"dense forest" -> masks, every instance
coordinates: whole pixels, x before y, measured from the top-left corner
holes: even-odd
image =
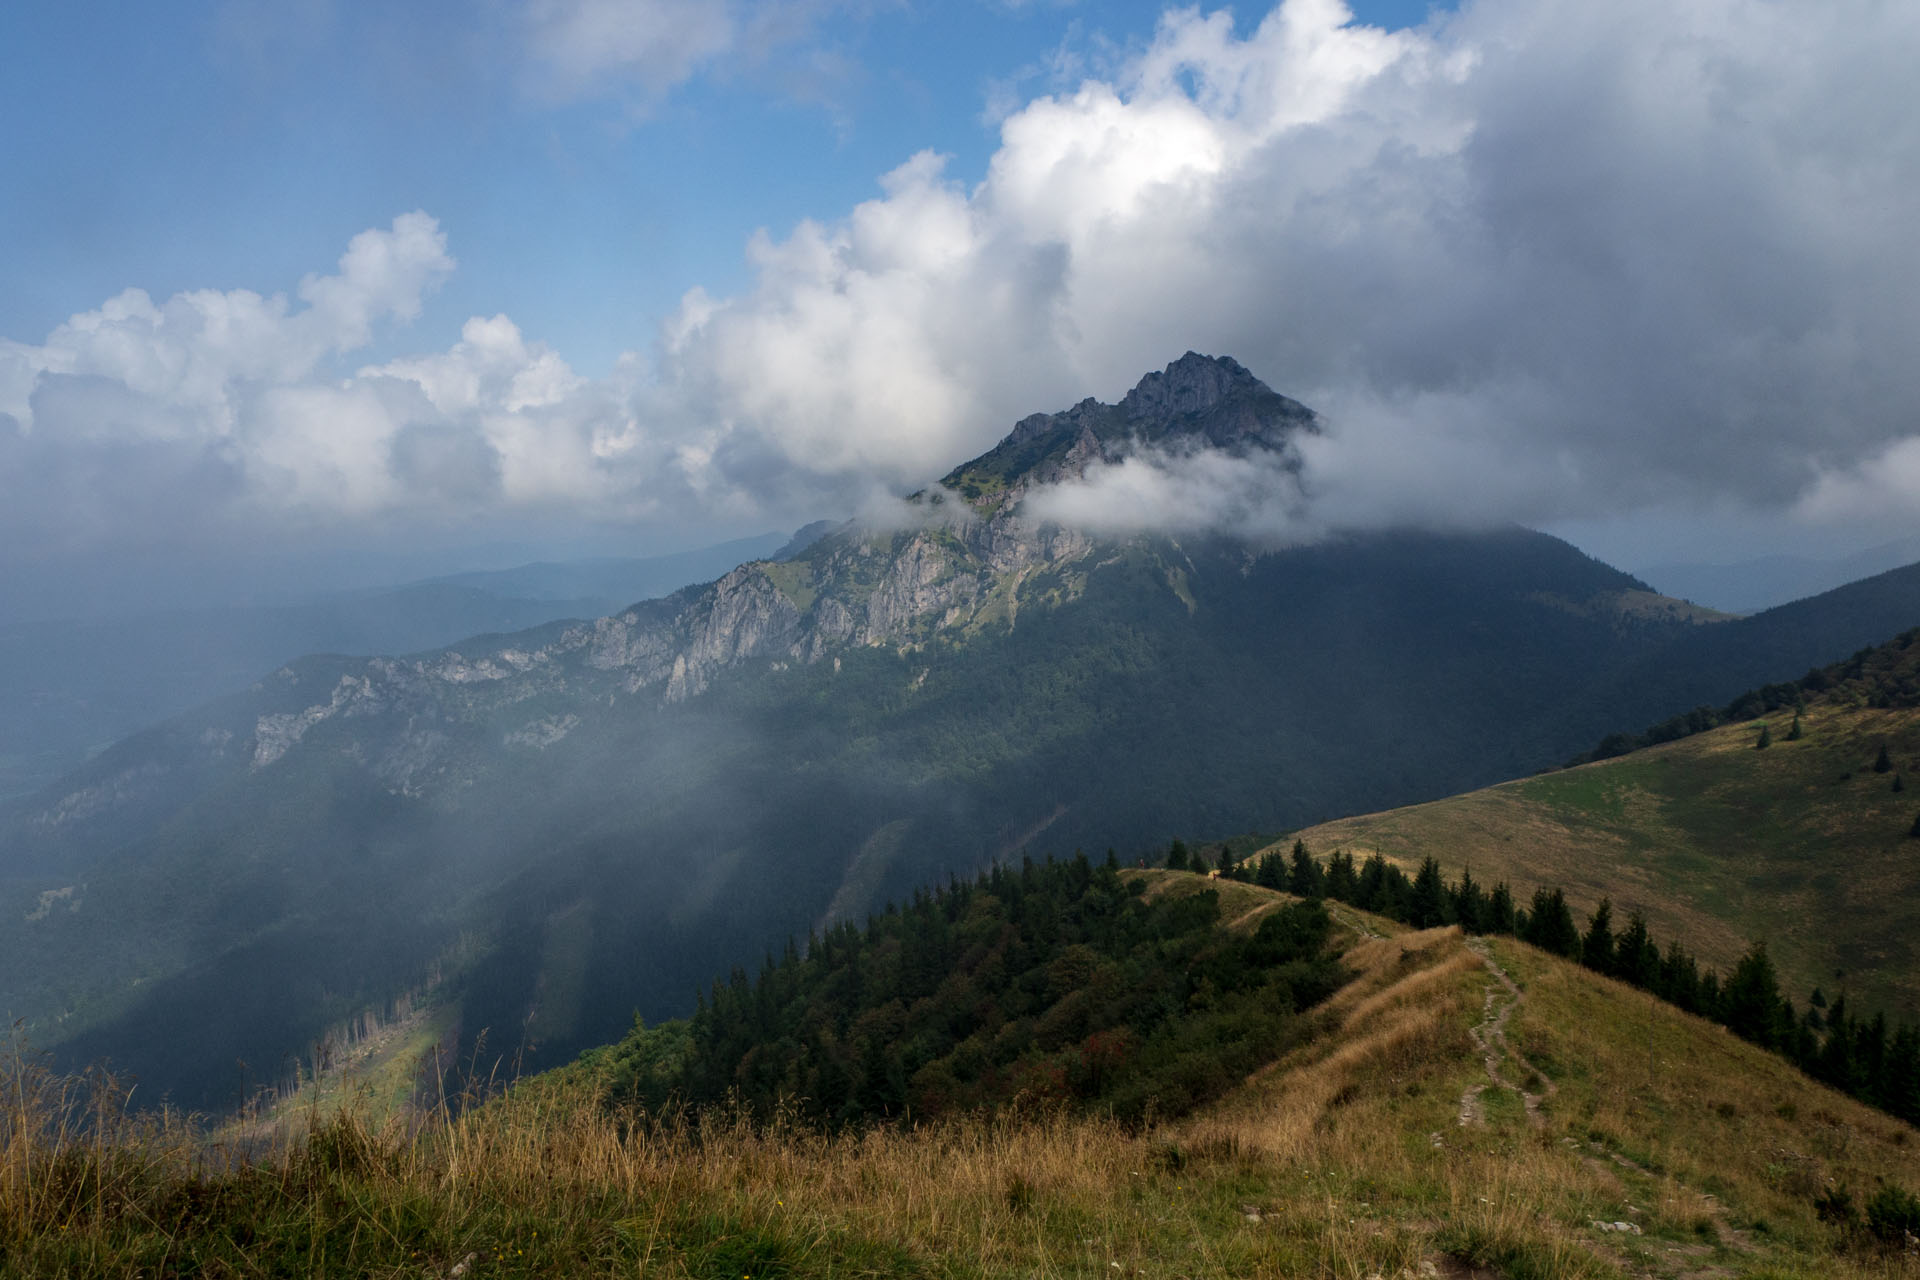
[[[845,923],[766,963],[755,982],[739,969],[703,997],[692,1020],[636,1029],[618,1044],[589,1057],[609,1068],[615,1097],[655,1110],[678,1103],[694,1108],[731,1100],[763,1113],[784,1105],[831,1125],[890,1118],[927,1119],[955,1112],[1023,1103],[1093,1105],[1130,1121],[1178,1113],[1223,1092],[1307,1033],[1302,1013],[1338,988],[1345,976],[1328,946],[1330,920],[1320,902],[1280,903],[1249,930],[1222,929],[1218,893],[1211,889],[1150,895],[1110,857],[1103,866],[1078,855],[1067,861],[1026,862],[916,896],[859,927]]]

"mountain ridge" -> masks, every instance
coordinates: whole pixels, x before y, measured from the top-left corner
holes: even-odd
[[[1115,462],[1144,448],[1215,449],[1241,456],[1257,448],[1279,456],[1286,471],[1297,472],[1301,463],[1293,436],[1319,433],[1318,417],[1305,406],[1272,390],[1231,357],[1206,357],[1191,350],[1163,370],[1148,374],[1115,405],[1089,398],[1059,413],[1030,415],[1020,420],[998,445],[947,473],[940,483],[984,513],[1013,508],[1033,487],[1079,478],[1095,462]]]

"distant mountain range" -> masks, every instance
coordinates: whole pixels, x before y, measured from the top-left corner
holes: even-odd
[[[1846,584],[1920,561],[1920,536],[1891,541],[1847,555],[1827,558],[1772,556],[1728,563],[1673,562],[1649,566],[1635,572],[1663,592],[1712,608],[1743,614],[1757,612],[1833,589]]]
[[[597,618],[692,583],[712,581],[745,560],[777,555],[794,540],[776,533],[667,556],[532,564],[505,570],[459,574],[384,588],[335,593],[272,607],[201,609],[0,625],[0,800],[30,793],[83,762],[89,754],[145,726],[247,685],[287,661],[312,653],[372,655],[419,652],[479,634],[516,631],[560,618]]]
[[[712,973],[925,884],[1036,848],[1135,851],[1170,838],[1273,830],[1445,795],[1550,766],[1615,731],[1737,692],[1875,641],[1920,621],[1920,579],[1903,576],[1737,622],[1670,598],[1548,536],[1512,527],[1477,533],[1375,532],[1274,552],[1219,537],[1097,537],[1027,516],[1035,492],[1141,448],[1260,455],[1285,467],[1315,417],[1231,361],[1188,354],[1122,399],[1024,419],[1001,444],[907,505],[892,528],[841,526],[787,559],[747,562],[713,582],[587,622],[558,622],[404,658],[306,657],[238,693],[127,739],[0,816],[0,1007],[28,1017],[35,1040],[78,1060],[108,1054],[189,1103],[229,1102],[339,1020],[415,992],[457,1008],[461,1034],[540,1062],[617,1036],[637,1010],[650,1019],[681,1013]]]

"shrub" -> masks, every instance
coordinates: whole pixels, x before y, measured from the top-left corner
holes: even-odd
[[[1909,1237],[1920,1236],[1920,1198],[1892,1184],[1885,1184],[1868,1200],[1866,1207],[1866,1220],[1868,1229],[1874,1237],[1887,1244],[1899,1245]]]

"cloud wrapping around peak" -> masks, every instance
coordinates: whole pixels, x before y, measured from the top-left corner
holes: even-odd
[[[1599,11],[1577,0],[1484,0],[1412,32],[1355,27],[1336,0],[1293,0],[1241,35],[1224,13],[1173,12],[1125,75],[1031,103],[1008,116],[985,180],[965,191],[925,155],[890,176],[884,194],[833,226],[807,225],[756,246],[759,287],[738,299],[692,296],[673,326],[662,369],[732,433],[758,437],[802,472],[864,466],[898,481],[981,448],[1019,414],[1121,390],[1184,347],[1234,354],[1272,384],[1324,411],[1330,435],[1309,460],[1309,490],[1380,519],[1545,518],[1691,500],[1785,506],[1831,467],[1853,465],[1911,427],[1920,369],[1907,355],[1920,337],[1920,256],[1905,228],[1920,221],[1920,149],[1904,70],[1920,51],[1920,15],[1868,3],[1805,7],[1760,0],[1626,1]]]
[[[1249,29],[1192,8],[1166,13],[1146,49],[1116,73],[1010,111],[981,180],[965,184],[936,153],[912,155],[845,216],[758,235],[746,248],[754,283],[731,297],[696,288],[608,378],[586,379],[503,315],[473,318],[448,347],[341,373],[339,359],[410,316],[453,265],[442,229],[423,212],[356,236],[333,273],[304,279],[292,295],[197,291],[158,301],[132,288],[32,344],[0,341],[0,531],[13,547],[102,545],[184,528],[331,527],[374,518],[457,523],[546,514],[601,521],[765,522],[859,508],[877,492],[910,492],[991,445],[1019,418],[1095,396],[1110,400],[1187,348],[1227,355],[1320,413],[1325,435],[1302,442],[1301,474],[1201,457],[1143,457],[1099,471],[1057,513],[1094,524],[1123,509],[1178,528],[1198,517],[1280,538],[1363,524],[1539,521],[1660,506],[1770,508],[1810,521],[1920,516],[1920,247],[1920,123],[1909,82],[1920,53],[1920,8],[1851,0],[1816,6],[1771,0],[1480,0],[1395,34],[1353,24],[1339,0],[1289,0]],[[571,94],[622,76],[655,90],[819,7],[719,9],[675,27],[676,0],[552,0],[532,7],[537,54]]]

